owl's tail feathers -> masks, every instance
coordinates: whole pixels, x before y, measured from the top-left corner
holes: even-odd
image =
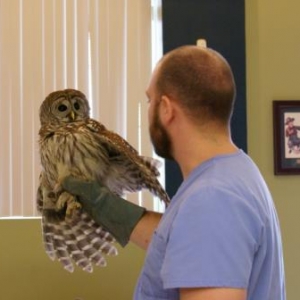
[[[45,249],[46,252],[50,259],[54,261],[56,258],[56,251],[54,245],[54,230],[50,227],[52,227],[52,224],[48,224],[45,222],[45,218],[43,216],[42,221],[42,226],[43,238],[43,242]]]
[[[94,222],[86,213],[81,212],[74,217],[72,221],[72,230],[75,236],[77,245],[82,251],[85,257],[97,266],[103,267],[107,265],[106,259],[102,254],[111,255],[117,255],[118,253],[117,249],[112,243],[115,241],[110,234],[101,227]]]
[[[103,254],[110,255],[118,255],[117,248],[112,244],[114,240],[110,234],[99,226],[86,214],[79,211],[72,219],[67,221],[63,220],[47,220],[44,216],[42,220],[44,245],[46,252],[52,260],[58,259],[67,271],[72,272],[74,271],[74,267],[73,262],[84,271],[89,272],[93,272],[93,264],[96,266],[103,267],[107,265],[106,260]]]
[[[86,237],[86,241],[96,249],[107,255],[115,256],[119,254],[118,253],[117,248],[112,244],[116,241],[115,240],[111,234],[96,223],[88,214],[84,212],[80,214],[81,222],[81,226],[80,224],[81,229]]]
[[[67,249],[68,248],[64,238],[61,232],[61,226],[51,222],[48,222],[43,216],[42,221],[43,239],[45,250],[50,259],[53,260],[58,259],[62,264],[65,269],[70,272],[74,272],[74,267],[72,261],[69,256]]]

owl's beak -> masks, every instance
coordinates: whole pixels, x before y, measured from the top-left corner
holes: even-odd
[[[75,119],[75,114],[72,110],[69,115],[72,121],[76,120]]]

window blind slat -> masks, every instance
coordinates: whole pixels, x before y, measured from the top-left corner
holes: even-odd
[[[77,36],[76,44],[77,48],[77,68],[78,88],[84,92],[88,97],[89,87],[88,89],[89,83],[89,71],[88,73],[89,64],[88,66],[89,58],[88,46],[89,40],[89,1],[77,1],[77,16],[76,18],[77,22],[77,26],[76,30]]]
[[[10,175],[8,156],[10,143],[10,139],[9,128],[7,129],[8,119],[8,113],[7,113],[0,117],[0,128],[7,128],[6,130],[0,130],[0,140],[2,141],[0,144],[0,170],[4,170],[0,174],[0,199],[3,201],[0,201],[0,209],[3,215],[8,214],[9,210],[9,190],[7,187],[8,179]],[[0,57],[4,57],[8,58],[6,46],[7,46],[5,38],[6,34],[8,30],[7,15],[8,10],[7,3],[1,3],[0,10]],[[10,62],[1,60],[0,71],[0,82],[6,86],[8,86],[7,66]],[[0,105],[1,111],[9,112],[8,92],[6,88],[6,90],[1,92],[2,96],[0,99]],[[3,12],[6,11],[6,13]]]
[[[109,54],[108,31],[109,26],[108,23],[108,9],[109,1],[102,1],[92,0],[91,2],[90,19],[91,52],[92,84],[93,110],[94,117],[100,120],[107,126],[110,127],[109,120],[113,118],[107,113],[100,102],[100,99],[106,99],[107,103],[110,96],[108,87],[109,77]],[[104,43],[105,47],[102,46]]]
[[[54,1],[43,1],[42,21],[42,25],[43,33],[42,31],[43,45],[43,52],[41,53],[43,61],[43,76],[42,81],[43,79],[44,95],[45,95],[55,89],[56,83],[56,71],[55,73],[56,65],[56,53],[55,30],[56,22],[55,17],[56,15]]]
[[[22,8],[21,41],[22,47],[21,62],[21,68],[22,72],[20,88],[18,98],[21,109],[20,128],[21,137],[20,140],[21,144],[18,152],[21,156],[20,164],[14,163],[22,179],[21,192],[20,198],[22,203],[22,209],[19,214],[28,216],[36,214],[35,202],[34,204],[37,185],[37,170],[36,166],[39,166],[39,159],[37,150],[38,146],[36,142],[39,127],[38,112],[39,106],[43,98],[42,71],[42,10],[42,3],[38,0],[30,0],[30,5],[23,3]],[[15,196],[12,200],[15,201]]]
[[[66,50],[66,41],[65,37],[66,25],[66,14],[65,1],[57,0],[53,2],[55,2],[55,16],[54,14],[55,22],[53,23],[55,30],[54,40],[55,50],[54,48],[55,53],[53,53],[55,57],[55,89],[63,89],[66,85],[66,55],[67,57]]]
[[[8,97],[3,101],[9,101],[9,110],[5,111],[8,113],[9,123],[4,128],[9,129],[10,133],[10,153],[8,153],[9,160],[10,176],[8,184],[10,191],[10,197],[7,199],[10,203],[9,214],[22,215],[22,153],[16,149],[22,149],[22,139],[21,132],[23,115],[21,111],[22,106],[21,103],[21,95],[20,91],[22,87],[22,83],[20,81],[20,76],[15,76],[15,74],[20,74],[22,71],[22,58],[20,49],[22,45],[22,36],[20,29],[22,26],[22,14],[16,1],[12,1],[10,8],[10,32],[5,33],[5,43],[8,43],[7,53],[6,54],[9,60],[8,71],[9,84],[8,87]]]
[[[78,8],[76,4],[76,1],[72,0],[67,0],[66,5],[66,11],[67,15],[66,16],[66,53],[67,53],[66,58],[67,76],[67,80],[66,87],[78,87],[77,68],[77,47],[73,47],[77,42],[77,35],[76,37],[78,23],[77,18]]]
[[[116,4],[116,0],[108,2],[108,36],[107,34],[108,42],[108,58],[109,64],[107,72],[108,81],[107,90],[108,95],[106,96],[100,97],[100,105],[107,108],[106,112],[110,117],[110,119],[106,121],[108,127],[122,135],[124,134],[124,102],[126,98],[125,93],[125,83],[126,79],[125,74],[125,57],[126,37],[124,33],[125,19],[125,1],[119,2],[119,5]],[[112,115],[118,116],[114,123],[113,120]],[[109,102],[108,107],[105,106],[104,102]],[[112,20],[116,20],[113,23]]]

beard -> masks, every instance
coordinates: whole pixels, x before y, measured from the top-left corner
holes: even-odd
[[[171,140],[168,133],[162,124],[160,119],[159,117],[158,108],[159,104],[155,106],[153,119],[151,124],[149,128],[150,138],[156,154],[161,157],[167,159],[174,160],[172,154],[171,148],[172,148]]]

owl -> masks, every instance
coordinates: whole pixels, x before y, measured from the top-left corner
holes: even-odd
[[[142,156],[123,138],[89,116],[89,104],[85,95],[80,91],[73,89],[65,89],[50,93],[45,99],[41,105],[39,114],[41,126],[39,132],[39,151],[42,170],[40,176],[37,192],[37,208],[42,217],[42,234],[45,251],[52,260],[58,259],[67,271],[74,272],[74,264],[88,272],[92,272],[94,266],[106,266],[106,255],[117,255],[117,250],[113,236],[99,225],[94,222],[91,218],[81,207],[74,196],[59,188],[61,182],[66,176],[70,175],[83,180],[98,181],[106,186],[114,193],[120,196],[127,192],[135,192],[146,189],[168,204],[169,199],[167,194],[158,181],[159,174],[157,161],[152,158]]]

